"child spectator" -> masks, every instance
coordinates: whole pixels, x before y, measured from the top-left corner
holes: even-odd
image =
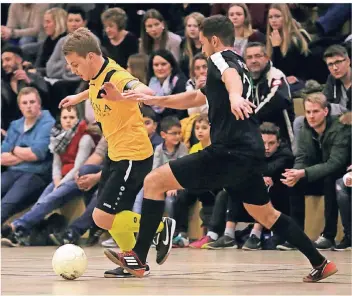
[[[252,22],[250,13],[248,8],[246,4],[237,3],[229,5],[228,13],[228,17],[234,25],[235,29],[235,35],[234,48],[237,53],[243,57],[245,48],[248,42],[258,42],[265,43],[265,35],[260,32],[260,31],[252,29]]]
[[[152,54],[149,60],[148,73],[149,82],[148,85],[155,93],[158,96],[162,96],[184,92],[187,79],[184,74],[180,70],[178,64],[171,52],[167,50],[161,49],[152,53]],[[170,108],[166,108],[155,106],[151,106],[157,115],[157,120],[159,123],[161,119],[167,116],[176,116],[180,119],[187,117],[187,111],[183,110],[178,110]]]
[[[148,62],[148,56],[144,54],[133,54],[128,58],[127,65],[127,71],[128,71],[135,77],[140,81],[145,84],[147,84],[147,80]]]
[[[157,127],[156,116],[154,111],[148,106],[143,106],[141,109],[142,114],[144,123],[148,133],[149,138],[152,144],[154,150],[159,145],[163,142],[162,138],[161,137],[156,131]]]
[[[127,22],[128,18],[126,12],[120,8],[116,7],[114,8],[110,8],[103,12],[101,18],[107,38],[108,39],[104,38],[102,44],[106,50],[110,58],[114,60],[121,66],[125,69],[127,66],[127,61],[130,55],[134,54],[138,52],[138,38],[132,33],[126,30]]]
[[[185,27],[185,36],[181,44],[181,50],[182,48],[181,56],[180,67],[183,72],[187,77],[190,75],[190,71],[191,65],[193,58],[196,54],[201,53],[202,46],[199,40],[199,28],[205,18],[201,13],[195,12],[186,17],[184,21]]]
[[[306,79],[307,68],[303,66],[307,63],[307,58],[309,51],[308,44],[310,41],[310,37],[308,33],[300,27],[300,26],[292,16],[287,4],[272,4],[269,10],[266,37],[267,54],[272,61],[274,66],[282,71],[286,75],[292,91],[296,91],[304,87],[304,83],[301,81]]]
[[[142,21],[141,32],[141,36],[140,53],[143,53],[149,55],[154,51],[160,49],[164,49],[169,50],[177,61],[179,61],[180,55],[180,50],[181,38],[180,36],[168,31],[167,25],[164,18],[159,11],[153,9],[149,9],[144,15]]]
[[[154,154],[153,169],[157,168],[167,163],[172,160],[180,158],[188,154],[188,150],[185,145],[181,141],[181,123],[177,117],[171,116],[166,116],[160,123],[160,128],[161,132],[160,134],[163,139],[163,143],[157,146]],[[176,200],[178,195],[184,191],[182,190],[170,190],[166,192],[166,204],[165,209],[171,218],[174,214],[174,204]]]

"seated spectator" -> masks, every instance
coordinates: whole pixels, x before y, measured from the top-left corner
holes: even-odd
[[[331,104],[332,110],[332,115],[338,115],[347,111],[351,111],[351,93],[352,75],[351,62],[346,49],[342,46],[338,45],[333,45],[326,50],[324,54],[324,59],[328,67],[330,74],[328,78],[323,92]]]
[[[184,75],[180,70],[177,62],[172,54],[167,50],[161,49],[152,53],[149,60],[148,73],[149,82],[148,85],[155,93],[158,96],[162,96],[184,92],[187,79]],[[165,108],[156,106],[151,106],[157,115],[157,120],[159,123],[161,119],[167,116],[175,115],[180,119],[187,117],[187,111],[183,110],[178,110],[169,108]]]
[[[42,21],[44,13],[48,8],[50,4],[42,4],[20,3],[12,3],[9,8],[7,22],[6,26],[1,26],[1,38],[6,41],[12,39],[19,39],[18,43],[20,47],[21,46],[28,43],[34,42],[38,40],[44,39],[44,35],[42,31]]]
[[[337,226],[338,208],[336,198],[335,184],[336,180],[342,177],[346,168],[350,161],[351,133],[350,127],[342,125],[339,121],[339,119],[331,116],[330,111],[329,104],[324,94],[320,93],[314,93],[309,95],[304,99],[305,117],[304,123],[299,135],[297,153],[293,169],[287,169],[283,176],[282,182],[289,187],[293,187],[290,196],[290,208],[291,216],[298,224],[304,230],[305,208],[305,195],[324,195],[325,205],[324,218],[325,216],[325,227],[323,232],[316,242],[317,249],[330,249],[334,244],[334,240],[337,230]],[[286,250],[295,248],[288,243],[283,244],[276,248]]]
[[[28,69],[23,68],[22,50],[18,47],[9,45],[2,48],[2,52],[1,56],[2,62],[2,69],[5,73],[2,77],[1,84],[2,114],[1,116],[2,120],[1,127],[6,131],[11,121],[15,120],[21,117],[22,115],[18,107],[17,97],[19,92],[25,87],[33,87],[37,89],[43,102],[47,101],[48,93],[48,86],[44,79],[38,74],[29,72]]]
[[[192,91],[197,90],[205,86],[206,82],[208,66],[207,65],[207,59],[202,53],[198,53],[193,57],[190,69],[190,79],[187,81],[186,86],[186,91]],[[205,104],[199,107],[193,107],[188,109],[188,113],[189,115],[196,114],[208,114],[208,110],[209,108],[207,104]]]
[[[276,124],[280,129],[280,133],[283,139],[291,145],[293,141],[292,123],[295,117],[290,91],[285,74],[281,71],[273,66],[267,54],[266,49],[264,44],[256,42],[247,44],[245,51],[245,58],[247,67],[252,75],[254,88],[255,88],[254,95],[255,103],[257,107],[255,111],[256,115],[260,122],[271,122]]]
[[[1,186],[1,225],[14,214],[24,209],[37,200],[38,196],[43,190],[49,182],[48,176],[51,169],[51,156],[48,150],[50,139],[50,133],[55,121],[48,111],[41,109],[41,99],[37,89],[30,87],[26,87],[21,90],[18,95],[18,104],[23,116],[23,117],[11,123],[1,147],[1,165],[7,167],[7,170],[1,174],[2,183]]]
[[[127,61],[130,55],[138,53],[138,38],[132,33],[126,30],[127,22],[128,18],[125,11],[121,8],[115,7],[116,8],[111,8],[104,11],[101,17],[104,28],[107,38],[103,39],[102,45],[107,52],[109,57],[112,59],[122,67],[125,68],[127,67]]]
[[[129,72],[140,81],[145,84],[147,84],[148,61],[148,56],[144,54],[133,54],[128,58],[127,65],[127,71]]]
[[[246,4],[236,3],[238,4],[230,4],[228,11],[228,17],[234,25],[235,31],[235,35],[234,48],[237,54],[243,57],[246,46],[248,42],[260,42],[265,44],[266,40],[264,34],[257,30],[252,30],[252,21],[250,13]]]
[[[297,91],[304,87],[304,80],[309,77],[306,77],[307,69],[303,65],[307,64],[307,57],[309,52],[308,45],[310,41],[310,37],[308,33],[300,27],[300,25],[293,19],[287,4],[272,4],[269,10],[266,37],[267,54],[272,61],[274,66],[283,72],[286,76],[292,92]]]
[[[153,165],[153,169],[157,168],[172,160],[180,158],[188,154],[188,150],[185,145],[181,141],[181,124],[177,117],[167,116],[160,123],[160,134],[163,139],[162,143],[156,147],[154,155]],[[166,199],[165,210],[170,217],[174,217],[174,205],[177,198],[185,190],[169,190],[166,194]]]
[[[19,218],[13,221],[10,226],[14,234],[10,233],[12,246],[16,246],[19,243],[23,245],[28,245],[28,238],[32,227],[36,225],[45,218],[45,216],[55,209],[62,206],[80,193],[80,191],[74,180],[75,175],[83,164],[89,157],[95,145],[91,136],[86,133],[87,125],[84,121],[79,121],[76,108],[71,107],[70,110],[66,109],[61,109],[60,124],[54,127],[51,132],[49,149],[53,153],[54,157],[52,175],[52,182],[48,185],[32,208]]]
[[[265,122],[260,127],[261,132],[265,148],[265,153],[267,165],[267,169],[263,173],[264,177],[264,181],[267,187],[270,199],[275,209],[289,216],[289,190],[280,180],[285,169],[293,167],[294,158],[290,149],[286,144],[281,142],[280,137],[280,132],[277,126],[272,123]],[[259,223],[255,223],[255,224],[249,238],[241,249],[250,250],[262,249],[261,235],[263,228]],[[277,244],[279,243],[279,239],[277,239]],[[272,247],[275,249],[276,245]]]
[[[141,39],[140,48],[139,52],[144,54],[151,55],[153,51],[161,49],[170,51],[178,63],[180,56],[180,50],[181,38],[180,36],[168,31],[166,23],[164,17],[160,13],[160,12],[154,9],[149,9],[144,15],[142,20],[141,31]]]
[[[201,53],[202,46],[199,40],[199,28],[205,18],[203,15],[197,12],[194,12],[186,17],[184,21],[185,25],[185,30],[184,37],[181,43],[181,54],[180,67],[183,72],[187,77],[190,75],[190,71],[191,65],[193,58],[196,54]]]
[[[32,71],[39,72],[42,76],[46,76],[46,64],[49,59],[54,51],[56,45],[61,38],[66,35],[66,26],[67,12],[60,8],[51,8],[45,12],[43,23],[45,32],[47,36],[43,43],[41,43],[37,52],[36,55],[35,61],[33,65],[34,69]]]
[[[77,244],[81,236],[90,228],[89,237],[87,243],[88,246],[94,245],[98,242],[99,238],[103,231],[95,225],[92,216],[93,211],[97,204],[98,185],[101,177],[102,164],[107,154],[107,142],[103,136],[96,147],[94,152],[87,160],[82,167],[80,167],[78,172],[75,177],[75,182],[81,193],[83,193],[86,205],[86,208],[83,214],[75,220],[64,230],[58,233],[51,233],[49,236],[53,243],[58,246],[69,243],[73,244]]]
[[[157,127],[156,116],[155,112],[148,106],[144,106],[141,108],[141,112],[143,117],[144,124],[148,133],[148,136],[152,144],[154,150],[159,145],[163,142],[163,140],[161,136],[156,132]]]
[[[62,50],[63,45],[67,36],[63,36],[57,43],[52,54],[46,64],[46,76],[51,79],[52,84],[50,102],[50,112],[56,117],[59,111],[57,107],[63,98],[69,95],[75,94],[82,81],[80,77],[73,73],[67,63]],[[78,28],[85,27],[87,23],[85,11],[79,7],[73,6],[69,8],[67,16],[67,33],[71,33],[78,29]]]
[[[328,78],[323,92],[331,106],[331,115],[339,115],[351,109],[351,88],[352,74],[350,62],[346,49],[339,45],[332,45],[324,52],[324,59],[328,67],[330,74]],[[299,132],[303,125],[304,121],[304,116],[300,116],[295,119],[293,126],[295,138],[295,148],[297,145]]]

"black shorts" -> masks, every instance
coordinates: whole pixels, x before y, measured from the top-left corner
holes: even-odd
[[[175,177],[182,187],[192,190],[210,190],[218,188],[225,188],[231,197],[240,199],[244,203],[259,205],[267,204],[269,200],[262,174],[264,166],[264,156],[256,158],[231,151],[220,151],[209,147],[201,151],[169,162],[170,167]]]
[[[111,214],[115,214],[125,210],[132,210],[137,194],[142,188],[144,179],[149,172],[151,171],[153,162],[153,156],[141,161],[123,160],[115,162],[106,157],[104,162],[101,179],[99,184],[98,193],[98,199],[97,208]]]

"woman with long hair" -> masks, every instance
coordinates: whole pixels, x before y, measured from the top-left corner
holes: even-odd
[[[252,28],[252,22],[250,13],[248,8],[246,4],[237,3],[230,5],[227,13],[228,17],[234,25],[235,30],[235,34],[234,49],[239,55],[243,56],[245,48],[248,42],[258,42],[265,43],[266,39],[264,34],[259,31]]]
[[[148,71],[148,79],[149,81],[148,86],[154,91],[156,95],[161,96],[180,93],[185,91],[185,88],[187,79],[180,69],[178,64],[172,53],[169,51],[164,49],[160,49],[152,53],[149,60]],[[176,116],[180,119],[187,117],[187,111],[183,110],[179,110],[168,108],[164,108],[156,106],[151,106],[156,113],[158,122],[163,118],[167,116],[172,115]]]
[[[201,13],[195,12],[188,15],[184,20],[185,32],[184,34],[185,36],[181,44],[181,57],[180,66],[182,70],[186,76],[190,75],[189,71],[193,58],[196,54],[201,52],[202,46],[199,40],[199,28],[205,18]]]
[[[167,25],[164,18],[159,11],[153,9],[149,9],[144,15],[142,20],[141,31],[141,36],[140,53],[143,53],[149,55],[154,51],[160,49],[165,49],[171,52],[177,61],[179,61],[180,55],[180,50],[181,38],[180,36],[168,31]]]
[[[287,4],[272,4],[269,9],[266,36],[267,40],[266,44],[268,57],[270,57],[275,67],[281,70],[285,74],[290,85],[298,84],[302,85],[301,79],[306,79],[307,73],[306,63],[309,52],[309,43],[311,39],[309,35],[292,16]]]

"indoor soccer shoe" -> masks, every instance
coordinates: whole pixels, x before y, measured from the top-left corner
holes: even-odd
[[[104,277],[107,278],[133,278],[134,276],[121,267],[118,267],[118,268],[106,271],[105,270]],[[146,267],[143,277],[147,276],[150,274],[150,270],[149,265],[146,265]]]
[[[165,224],[163,229],[160,233],[158,237],[158,243],[156,246],[157,253],[156,258],[156,262],[160,265],[162,265],[166,260],[172,248],[173,235],[174,235],[175,230],[176,226],[176,222],[174,219],[167,217],[163,217],[161,221]]]
[[[147,267],[147,265],[142,263],[137,255],[134,251],[124,252],[117,253],[109,249],[105,249],[104,254],[114,263],[118,265],[131,274],[136,277],[141,278],[143,277],[146,271]]]
[[[335,264],[332,262],[328,260],[324,260],[326,261],[321,265],[323,266],[313,268],[309,274],[309,275],[303,278],[303,281],[306,282],[317,282],[330,276],[336,273],[338,270]]]

